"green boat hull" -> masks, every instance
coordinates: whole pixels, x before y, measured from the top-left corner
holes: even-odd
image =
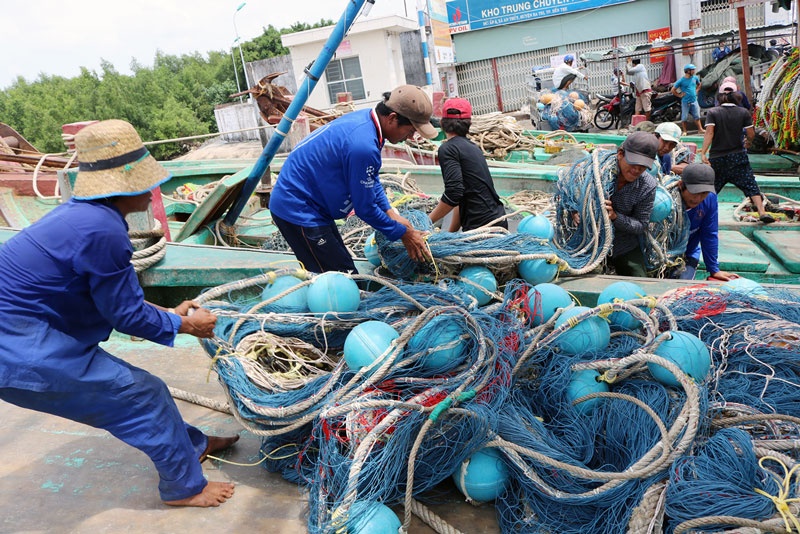
[[[248,175],[253,162],[245,160],[164,161],[173,178],[161,188],[174,242],[168,243],[166,258],[140,273],[140,279],[149,297],[159,302],[174,303],[197,295],[205,288],[291,266],[295,258],[291,254],[260,250],[260,244],[274,232],[267,210],[256,211],[258,218],[236,229],[238,240],[252,248],[217,247],[218,238],[214,231],[215,224],[229,207],[241,183]],[[762,224],[736,221],[732,213],[743,197],[734,186],[727,186],[720,194],[720,236],[722,245],[719,258],[721,268],[763,283],[797,284],[800,273],[800,251],[796,245],[799,226],[783,222],[765,228]],[[543,164],[490,168],[499,193],[506,197],[525,190],[554,191],[560,167]],[[439,195],[443,187],[439,167],[431,165],[405,166],[394,163],[381,171],[403,173],[429,195]],[[15,198],[7,194],[1,206],[7,213],[10,206],[25,222],[33,222],[56,204],[45,205],[30,198]],[[795,177],[771,177],[759,176],[758,180],[763,192],[800,200],[800,181]],[[172,193],[183,184],[203,185],[217,181],[223,185],[198,206],[172,200]],[[607,277],[583,277],[559,281],[585,293],[588,303],[601,291]],[[678,286],[681,282],[666,280],[647,280],[647,284],[659,293]],[[375,267],[365,260],[356,262],[360,273],[371,273]],[[0,244],[14,234],[15,230],[0,230]],[[253,210],[259,209],[259,199],[252,198]],[[705,274],[701,263],[698,279]],[[276,161],[273,171],[281,165]]]

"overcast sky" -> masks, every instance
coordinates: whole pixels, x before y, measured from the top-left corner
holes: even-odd
[[[338,21],[348,4],[346,0],[248,0],[240,11],[235,11],[243,0],[4,0],[2,8],[3,53],[0,62],[0,89],[8,87],[19,75],[31,82],[37,79],[40,73],[70,77],[79,75],[81,66],[99,73],[101,60],[111,62],[119,73],[130,74],[129,65],[134,57],[140,65],[151,67],[157,49],[170,56],[198,52],[205,56],[209,51],[230,49],[236,37],[236,28],[242,40],[249,40],[261,34],[263,28],[272,25],[278,29],[288,27],[297,22],[315,23],[322,19]],[[369,18],[393,14],[406,15],[416,20],[416,0],[376,0]]]

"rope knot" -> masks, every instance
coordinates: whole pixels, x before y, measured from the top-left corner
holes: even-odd
[[[594,379],[598,382],[605,382],[608,384],[613,384],[617,378],[616,374],[610,371],[606,371],[601,374]]]
[[[608,318],[614,311],[614,307],[612,303],[604,303],[599,306],[599,311],[598,316],[604,319],[608,319]],[[615,298],[613,302],[615,303],[620,302],[625,302],[617,298]]]
[[[754,492],[767,498],[772,501],[784,522],[787,532],[795,531],[800,532],[800,520],[792,512],[789,504],[792,503],[800,502],[800,498],[796,497],[792,498],[789,497],[792,486],[791,482],[796,475],[800,464],[795,465],[791,470],[787,468],[786,464],[778,458],[771,456],[765,456],[759,459],[759,466],[778,484],[779,490],[777,495],[772,495],[759,488],[754,488]],[[764,461],[771,460],[777,463],[783,469],[783,477],[764,467]]]

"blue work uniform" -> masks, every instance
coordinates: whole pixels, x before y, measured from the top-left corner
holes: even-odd
[[[109,337],[112,329],[171,347],[180,327],[182,318],[147,304],[131,261],[133,251],[124,217],[115,207],[102,201],[71,201],[58,207],[0,247],[0,367],[0,398],[19,406],[59,416],[109,431],[112,435],[146,453],[153,460],[160,477],[159,489],[163,500],[178,500],[200,493],[207,483],[198,459],[208,443],[202,432],[184,422],[164,382],[156,377],[109,354],[98,345]]]
[[[306,269],[317,272],[329,270],[356,270],[335,226],[335,220],[346,218],[351,212],[392,241],[402,238],[406,231],[405,226],[389,217],[386,213],[391,207],[379,178],[379,172],[382,164],[381,153],[384,141],[379,121],[374,110],[367,109],[349,113],[314,131],[295,147],[284,162],[270,197],[269,209],[278,227]],[[338,263],[331,261],[332,255],[338,259]]]
[[[699,262],[701,251],[707,272],[712,275],[720,271],[718,260],[719,241],[718,234],[718,199],[714,193],[709,193],[705,199],[696,207],[685,212],[690,222],[690,232],[684,257],[687,265],[686,274],[680,278],[693,279]]]

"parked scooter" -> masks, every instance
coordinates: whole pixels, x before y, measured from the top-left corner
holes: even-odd
[[[681,99],[670,92],[664,93],[655,93],[652,102],[652,109],[650,117],[650,121],[654,123],[667,122],[672,122],[680,120],[681,112]]]
[[[599,101],[597,110],[593,120],[595,126],[600,129],[605,130],[613,127],[618,128],[627,126],[630,122],[634,110],[635,100],[632,94],[625,92],[620,92],[611,98],[601,95],[596,95]]]

